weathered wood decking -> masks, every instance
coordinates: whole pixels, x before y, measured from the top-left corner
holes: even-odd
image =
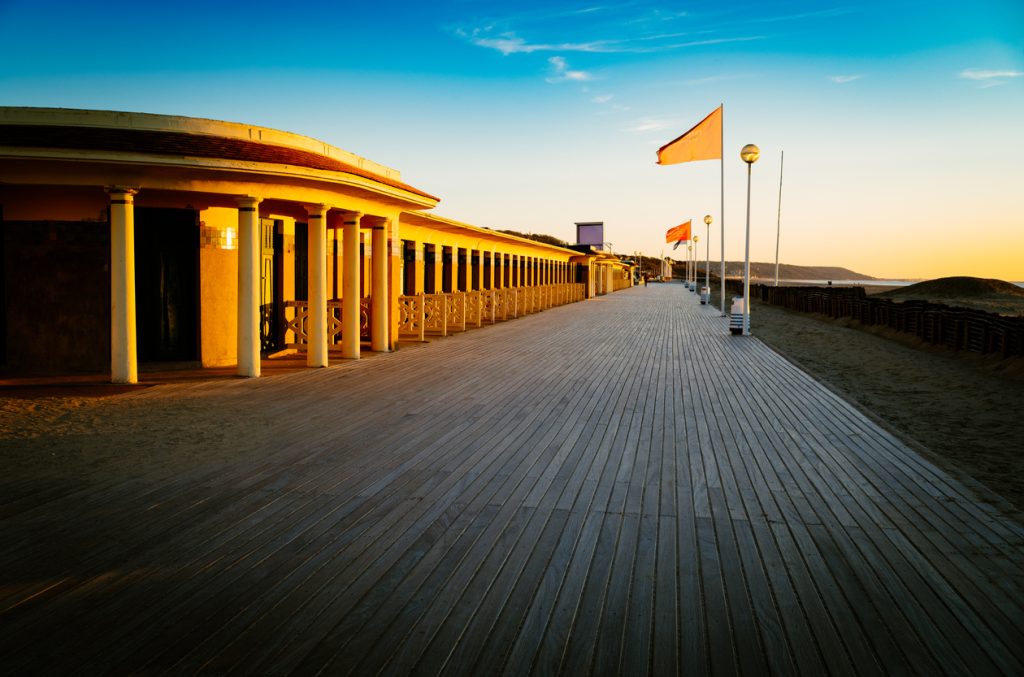
[[[208,672],[250,674],[625,674],[1024,674],[1024,530],[753,338],[729,337],[716,310],[702,307],[679,284],[629,290],[356,363],[265,378],[164,386],[97,404],[114,448],[140,440],[131,469],[41,467],[0,477],[3,501],[0,671],[15,674]],[[49,443],[73,450],[76,437],[55,432]]]

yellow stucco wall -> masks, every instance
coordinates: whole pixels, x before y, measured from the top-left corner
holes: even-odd
[[[229,243],[211,246],[205,242],[199,247],[200,327],[200,360],[204,367],[223,366],[235,364],[237,360],[237,314],[238,262],[237,249],[228,249]],[[236,231],[238,219],[237,211],[227,208],[208,208],[200,212],[201,228],[209,234],[215,231],[230,233]]]

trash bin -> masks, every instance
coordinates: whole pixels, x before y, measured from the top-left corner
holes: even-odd
[[[744,301],[742,297],[734,297],[731,305],[729,325],[730,333],[734,335],[743,335],[744,308]],[[747,328],[749,329],[749,322]]]
[[[706,286],[702,286],[700,289],[700,304],[704,305],[708,304],[710,300],[710,288]]]

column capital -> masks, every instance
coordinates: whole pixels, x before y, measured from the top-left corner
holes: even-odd
[[[240,210],[247,211],[254,211],[262,200],[262,198],[250,196],[236,196],[235,200],[238,205]]]
[[[364,216],[364,213],[357,211],[345,211],[342,218],[342,223],[345,225],[358,225]]]
[[[103,187],[105,191],[113,200],[115,195],[121,200],[131,202],[133,198],[139,191],[139,187],[125,186],[118,186],[112,185]]]
[[[323,203],[319,204],[309,204],[303,205],[309,218],[324,218],[329,210],[331,209],[331,205]]]

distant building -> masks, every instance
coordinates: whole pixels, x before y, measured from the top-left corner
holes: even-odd
[[[399,172],[308,137],[255,126],[175,116],[66,109],[0,108],[0,370],[6,373],[109,371],[114,382],[135,382],[139,362],[180,362],[203,366],[236,365],[240,375],[259,376],[261,357],[287,349],[305,351],[309,366],[324,366],[333,357],[358,358],[361,350],[393,351],[401,337],[416,333],[417,312],[423,315],[426,295],[448,295],[457,313],[495,320],[608,291],[605,254],[540,243],[432,215],[439,198],[403,182]]]
[[[597,250],[601,251],[605,250],[604,230],[604,222],[576,222],[575,224],[577,233],[576,244],[590,246]]]

